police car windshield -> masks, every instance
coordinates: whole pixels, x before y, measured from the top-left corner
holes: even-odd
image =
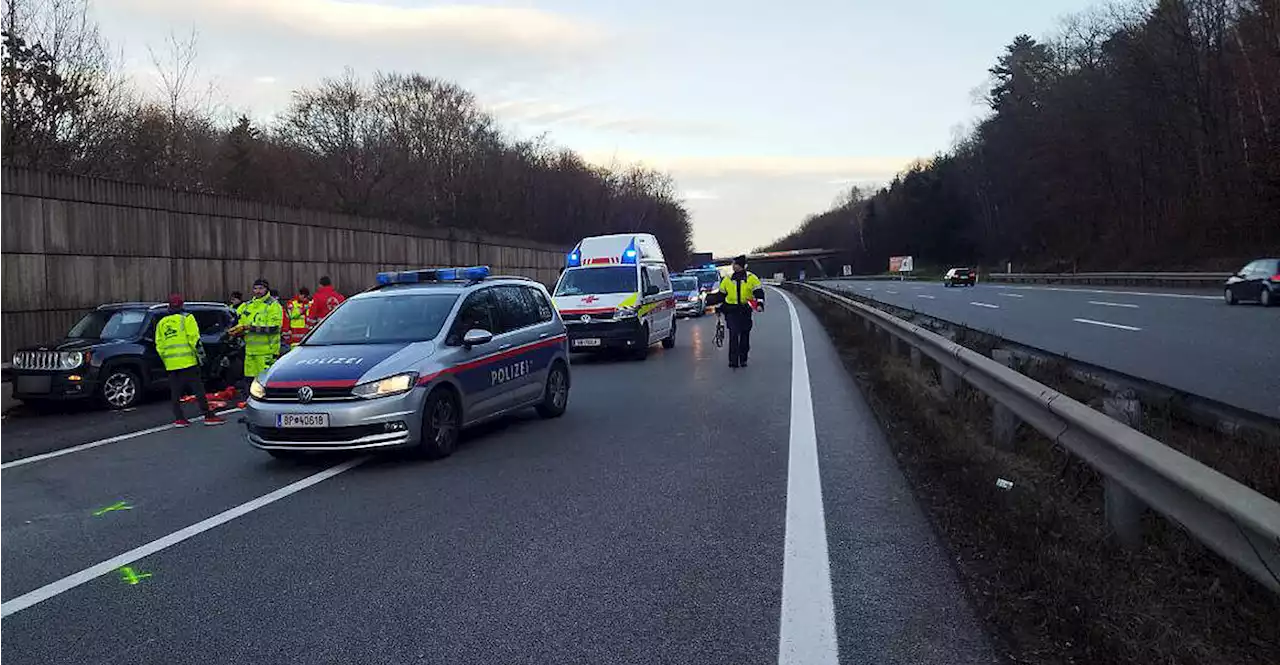
[[[67,337],[73,339],[100,339],[109,340],[132,339],[140,334],[147,318],[146,312],[137,310],[117,310],[115,311],[94,311],[87,314],[72,327]]]
[[[434,339],[441,329],[459,295],[451,293],[433,293],[429,294],[407,294],[353,299],[344,303],[330,314],[304,342],[303,346],[317,346],[411,342]]]
[[[633,293],[637,291],[637,272],[635,266],[611,266],[607,267],[583,268],[565,271],[554,296],[571,296],[593,294]]]
[[[698,282],[696,278],[690,277],[675,277],[672,281],[672,289],[677,292],[692,291],[698,289]]]
[[[720,282],[719,272],[713,270],[711,271],[702,271],[697,274],[699,285],[703,287],[714,286]]]

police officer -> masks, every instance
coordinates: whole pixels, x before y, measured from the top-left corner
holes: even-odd
[[[731,274],[723,278],[719,286],[719,292],[708,299],[720,305],[728,330],[729,342],[729,364],[731,368],[746,367],[750,348],[750,335],[753,311],[764,311],[764,291],[762,283],[757,276],[747,270],[747,261],[745,255],[739,255],[733,259]]]
[[[242,393],[247,393],[248,384],[273,364],[280,351],[280,338],[283,321],[283,309],[278,301],[271,296],[268,282],[264,279],[259,279],[254,282],[252,292],[253,298],[244,305],[240,312],[239,324],[245,335],[245,350]]]
[[[188,387],[193,391],[205,416],[204,424],[208,426],[222,425],[225,421],[212,412],[209,406],[200,372],[202,352],[198,325],[194,316],[184,311],[184,299],[177,293],[170,295],[168,302],[168,313],[157,322],[155,333],[156,350],[166,368],[171,394],[171,404],[175,416],[174,427],[187,427],[190,423],[184,416],[181,400]]]

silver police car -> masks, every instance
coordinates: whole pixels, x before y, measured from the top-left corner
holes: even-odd
[[[280,458],[312,451],[411,448],[428,459],[448,456],[455,450],[461,428],[532,406],[545,418],[558,417],[566,410],[571,379],[566,330],[544,286],[527,278],[490,276],[488,266],[379,273],[378,286],[348,299],[327,316],[308,336],[252,382],[245,418],[249,443]]]

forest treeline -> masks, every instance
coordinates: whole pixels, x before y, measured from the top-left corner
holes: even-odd
[[[1140,5],[1114,6],[1071,17],[1052,38],[1041,42],[1024,35],[1012,40],[991,70],[986,100],[991,112],[950,150],[912,165],[879,191],[851,190],[828,211],[807,218],[795,231],[765,249],[846,248],[858,272],[885,271],[889,255],[913,255],[918,265],[975,264],[1003,269],[1011,261],[1015,270],[1160,269],[1232,270],[1247,258],[1280,254],[1280,0],[1161,0]]]
[[[570,245],[584,235],[645,230],[657,235],[674,267],[683,267],[691,245],[690,220],[669,175],[639,166],[599,167],[541,137],[529,140],[511,138],[470,92],[456,84],[416,73],[379,73],[363,78],[350,73],[295,90],[287,108],[266,122],[255,122],[248,113],[222,120],[214,95],[198,83],[197,35],[177,36],[150,51],[159,93],[144,94],[125,74],[92,19],[87,0],[6,0],[3,21],[3,161],[8,165],[79,174],[433,226],[451,226]]]

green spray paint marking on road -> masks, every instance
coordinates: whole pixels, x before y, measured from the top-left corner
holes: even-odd
[[[93,512],[93,516],[101,516],[109,512],[121,510],[130,510],[133,508],[125,501],[119,501],[116,503]]]
[[[123,567],[117,570],[121,573],[121,580],[131,585],[137,585],[142,579],[151,577],[152,573],[137,573],[130,567]]]

